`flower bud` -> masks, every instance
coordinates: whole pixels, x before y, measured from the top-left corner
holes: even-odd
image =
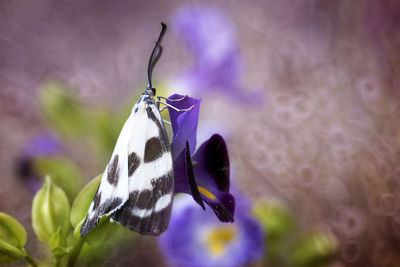
[[[23,226],[16,220],[12,217],[4,213],[0,212],[0,263],[9,264],[25,256],[26,254],[24,248],[27,238],[27,234]]]
[[[60,229],[62,235],[66,236],[68,233],[70,225],[69,226],[70,207],[68,199],[66,195],[62,189],[53,184],[49,176],[47,176],[45,184],[43,186],[34,197],[32,211],[32,222],[33,228],[36,234],[41,241],[46,242]]]
[[[61,234],[61,228],[59,227],[57,231],[51,236],[48,242],[50,248],[54,256],[58,257],[68,253],[71,252],[72,248],[73,247],[68,247],[66,246],[67,244],[66,238]]]

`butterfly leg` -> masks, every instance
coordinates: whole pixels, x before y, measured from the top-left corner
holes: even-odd
[[[197,105],[192,105],[192,106],[186,109],[179,109],[165,102],[158,100],[157,103],[158,105],[161,104],[165,105],[167,107],[174,109],[174,110],[179,112],[188,111],[195,107]],[[163,107],[160,111],[164,109],[166,107]]]
[[[196,105],[189,107],[191,108],[185,109],[178,109],[178,111],[185,111],[190,110]],[[163,106],[160,110],[159,108],[160,113],[168,108],[168,106]],[[175,110],[177,110],[176,108]]]
[[[181,98],[179,99],[169,99],[165,97],[161,96],[157,96],[157,97],[160,102],[160,99],[172,101],[171,102],[181,101],[183,100],[188,96],[186,95]]]
[[[163,107],[160,109],[159,108],[160,113],[169,107],[165,106]]]
[[[160,109],[159,108],[160,113],[169,107],[165,106],[163,107]],[[169,124],[167,125],[172,125],[171,122],[164,119],[163,118],[164,123]]]

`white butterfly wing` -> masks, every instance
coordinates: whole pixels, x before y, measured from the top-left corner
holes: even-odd
[[[144,234],[159,235],[167,229],[170,218],[173,196],[173,164],[169,140],[160,113],[154,103],[140,106],[133,117],[135,120],[135,125],[140,125],[140,129],[136,129],[132,131],[128,150],[128,166],[129,198],[122,208],[118,210],[112,215],[112,219],[134,231]]]
[[[102,177],[101,182],[94,198],[89,208],[88,214],[81,228],[81,236],[83,236],[90,232],[90,230],[96,226],[100,218],[111,214],[123,206],[123,204],[129,199],[128,176],[128,146],[131,132],[134,127],[135,119],[131,114],[123,127],[119,136],[110,161],[105,170]]]

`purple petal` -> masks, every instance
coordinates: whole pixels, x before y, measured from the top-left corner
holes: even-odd
[[[196,174],[198,184],[209,189],[215,188],[215,191],[229,192],[229,188],[230,168],[229,157],[224,139],[218,134],[214,134],[214,135],[201,145],[193,157],[193,161],[197,162],[199,166],[198,168],[195,168],[195,176]]]
[[[201,145],[193,157],[193,160],[198,166],[194,168],[195,177],[203,199],[213,210],[221,222],[233,222],[234,220],[235,201],[233,196],[229,194],[230,180],[230,169],[229,158],[226,145],[223,138],[219,134],[215,134]]]
[[[179,109],[187,109],[194,105],[194,107],[187,111],[177,111],[171,108],[168,108],[169,112],[174,135],[171,146],[173,158],[175,159],[186,147],[186,141],[188,141],[190,146],[190,152],[193,153],[196,146],[196,135],[199,113],[201,99],[193,98],[186,96],[175,94],[168,98],[167,103]],[[179,101],[172,101],[179,99],[183,99]]]
[[[203,198],[206,203],[210,206],[218,218],[221,222],[234,222],[235,200],[233,196],[229,193],[222,192],[224,193],[218,193],[216,194],[217,198],[213,199],[213,200],[206,197]]]
[[[57,138],[53,135],[49,133],[44,133],[46,134],[39,135],[30,140],[22,149],[20,155],[16,158],[15,163],[15,168],[16,176],[27,185],[31,192],[36,193],[41,187],[43,183],[38,174],[37,174],[33,165],[36,158],[52,156],[62,151],[62,145]]]

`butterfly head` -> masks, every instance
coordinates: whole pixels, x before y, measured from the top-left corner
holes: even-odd
[[[148,87],[143,95],[146,95],[150,97],[150,98],[154,98],[154,97],[156,93],[156,89],[153,87],[149,88],[151,87]]]
[[[153,87],[154,91],[148,88],[141,96],[134,107],[134,109],[136,108],[140,108],[140,106],[145,105],[147,103],[153,103],[154,105],[155,101],[154,98],[155,94],[155,90]]]

